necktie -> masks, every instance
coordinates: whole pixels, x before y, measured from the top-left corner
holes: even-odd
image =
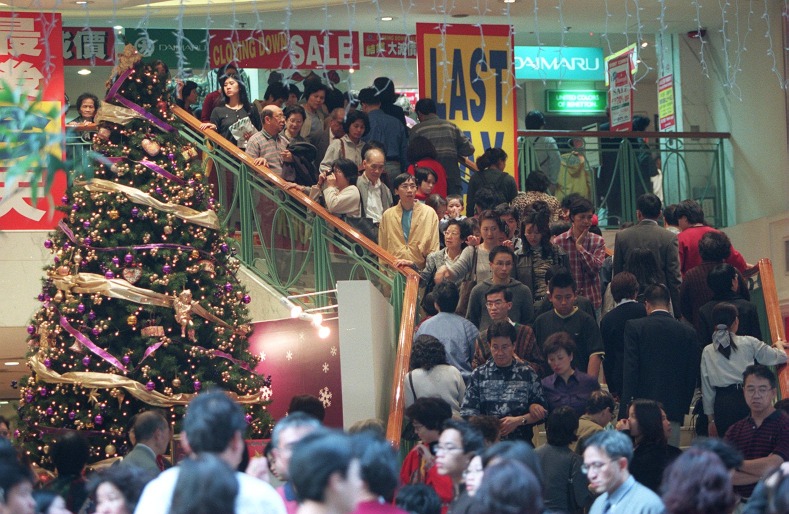
[[[604,506],[602,514],[608,514],[612,506],[612,504],[610,501],[606,501]]]

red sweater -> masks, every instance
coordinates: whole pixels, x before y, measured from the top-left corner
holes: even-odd
[[[407,172],[412,175],[415,175],[415,171],[416,167],[422,167],[431,169],[435,172],[438,178],[431,193],[440,195],[442,198],[446,198],[447,192],[446,171],[439,161],[430,158],[426,158],[418,161],[414,164],[409,165]]]
[[[699,242],[706,233],[717,230],[708,226],[700,226],[696,227],[690,227],[684,230],[678,235],[679,255],[681,266],[681,272],[683,277],[687,271],[701,264],[702,260],[699,251]],[[724,261],[735,267],[743,274],[747,267],[744,257],[736,250],[732,246],[730,256]]]

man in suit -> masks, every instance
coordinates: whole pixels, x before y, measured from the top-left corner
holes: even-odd
[[[647,317],[626,322],[624,336],[623,382],[619,418],[627,418],[629,404],[634,399],[643,398],[661,402],[672,426],[672,434],[669,444],[679,446],[680,428],[685,415],[688,411],[695,387],[697,374],[700,364],[700,349],[695,331],[691,326],[674,318],[668,310],[670,295],[665,285],[659,284],[648,287],[645,292],[645,302]]]
[[[157,474],[163,470],[157,460],[158,456],[166,452],[170,442],[171,434],[170,426],[167,420],[159,410],[151,410],[138,414],[132,429],[136,440],[134,448],[125,456],[119,465],[126,466],[135,466]]]
[[[679,315],[679,290],[681,279],[680,266],[677,236],[660,226],[657,221],[662,211],[661,201],[655,194],[647,193],[638,197],[636,215],[639,223],[632,227],[619,232],[616,237],[613,264],[613,270],[614,276],[625,269],[631,251],[637,249],[648,249],[655,256],[661,277],[659,282],[666,285],[669,289],[674,312]]]

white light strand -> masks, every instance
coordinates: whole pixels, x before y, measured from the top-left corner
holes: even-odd
[[[640,54],[642,50],[642,41],[644,41],[643,26],[641,18],[641,12],[643,9],[637,0],[633,0],[635,5],[635,15],[637,31],[636,32],[636,50],[639,62],[640,76],[635,76],[633,83],[633,88],[637,90],[637,84],[648,76],[653,69],[648,63],[640,58]]]
[[[411,66],[411,61],[417,59],[409,59],[409,53],[412,46],[409,41],[413,41],[413,46],[416,47],[416,36],[412,28],[415,25],[410,22],[410,11],[415,5],[413,1],[409,0],[406,8],[404,0],[400,0],[401,8],[401,16],[402,22],[401,26],[402,33],[406,35],[406,49],[402,57],[403,70],[407,73],[409,81],[414,79],[416,75],[415,70],[415,66]]]
[[[534,16],[534,34],[536,35],[536,39],[538,50],[537,52],[538,58],[541,54],[543,45],[540,39],[539,22],[538,11],[539,9],[538,4],[538,0],[534,0],[533,14]],[[543,87],[547,85],[546,75],[541,68],[539,73],[542,75],[542,79]]]
[[[560,32],[560,48],[563,50],[565,46],[565,36],[568,31],[567,27],[564,21],[563,4],[563,0],[558,0],[556,8],[558,11],[558,20]],[[566,70],[562,68],[560,75],[559,84],[561,84],[564,74]],[[545,84],[546,80],[543,80],[544,85]],[[561,56],[561,49],[560,51],[560,58]]]
[[[205,27],[205,36],[203,41],[205,44],[206,52],[204,68],[206,71],[206,79],[207,89],[206,94],[212,91],[218,87],[218,76],[210,72],[211,68],[209,51],[210,43],[210,30],[213,24],[213,20],[211,16],[211,0],[206,0],[206,18],[204,23]],[[212,82],[216,80],[216,85]]]
[[[725,75],[725,77],[723,85],[724,89],[731,90],[733,86],[733,79],[731,71],[731,65],[729,58],[728,48],[731,40],[728,36],[728,27],[727,10],[730,6],[729,1],[722,2],[719,0],[719,4],[722,21],[720,31],[722,40],[723,64]]]
[[[701,22],[701,4],[699,0],[692,0],[692,4],[695,8],[696,12],[697,32],[699,43],[700,41],[699,58],[699,62],[702,69],[702,74],[707,78],[709,78],[709,72],[704,54],[704,49],[705,43],[703,35],[702,37],[703,28]]]
[[[769,0],[764,0],[764,13],[762,17],[765,21],[766,27],[766,32],[765,36],[768,40],[768,46],[767,55],[771,57],[773,62],[772,71],[778,79],[780,88],[786,90],[787,88],[787,82],[781,74],[781,72],[778,67],[776,52],[774,50],[774,45],[771,31],[769,10],[770,6]]]
[[[505,93],[504,100],[505,104],[510,102],[510,93],[514,94],[516,89],[522,89],[515,78],[512,73],[512,70],[509,66],[501,78],[502,89]],[[509,28],[508,41],[514,41],[515,29],[511,14],[510,4],[505,4],[504,8],[507,19],[507,24]],[[510,46],[510,51],[514,59],[514,45]],[[511,79],[514,86],[514,88],[507,87]]]
[[[612,16],[609,9],[608,0],[604,0],[605,12],[604,31],[601,37],[607,43],[609,55],[614,53],[608,34],[609,20]]]
[[[176,47],[177,69],[175,77],[180,78],[185,78],[186,76],[185,72],[188,62],[183,50],[185,43],[189,44],[190,48],[194,46],[189,39],[185,37],[183,23],[185,8],[184,0],[180,0],[179,5],[179,11],[176,19],[177,23],[177,29],[174,34],[177,42]]]

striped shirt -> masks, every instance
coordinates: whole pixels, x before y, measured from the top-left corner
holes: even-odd
[[[262,157],[266,159],[269,169],[286,180],[294,181],[295,177],[293,170],[288,167],[287,171],[283,174],[283,162],[281,152],[286,149],[287,143],[285,139],[279,135],[270,135],[265,130],[261,130],[249,139],[245,152],[250,156],[254,158]]]
[[[789,458],[789,417],[780,410],[776,410],[762,421],[761,425],[757,427],[755,422],[750,415],[731,426],[725,434],[725,440],[737,448],[742,453],[744,460],[753,460],[775,454],[785,461]],[[757,483],[747,485],[735,486],[734,491],[744,498],[749,498]]]
[[[562,249],[568,255],[570,270],[577,285],[577,294],[587,297],[593,304],[596,310],[602,306],[602,298],[600,276],[600,270],[606,257],[604,240],[601,236],[588,232],[582,246],[582,250],[579,251],[576,245],[576,239],[573,234],[571,229],[555,238],[554,243]]]

